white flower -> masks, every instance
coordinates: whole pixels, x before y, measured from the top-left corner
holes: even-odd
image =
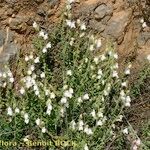
[[[124,134],[128,134],[128,128],[126,128],[122,131]]]
[[[84,146],[84,150],[89,150],[88,146],[87,145],[86,143]]]
[[[19,92],[22,94],[26,93],[25,92],[25,90],[22,86]]]
[[[24,115],[25,120],[26,119],[30,118],[29,117],[29,116],[26,112]]]
[[[38,25],[34,20],[33,24],[33,28],[38,29]]]
[[[64,117],[65,108],[62,107],[60,111],[62,117]]]
[[[103,114],[100,110],[97,114],[97,116],[102,118],[103,116]]]
[[[103,55],[101,55],[101,61],[103,61],[107,58],[106,57],[103,53]]]
[[[36,96],[40,95],[39,94],[39,90],[36,90],[35,93]]]
[[[92,129],[88,128],[87,132],[85,133],[88,135],[92,135],[93,133]]]
[[[71,9],[71,5],[69,4],[66,5],[67,10],[70,10]]]
[[[51,48],[51,43],[49,43],[51,42],[47,43],[46,48]]]
[[[8,107],[7,110],[7,115],[12,116],[13,114],[12,108],[10,107]]]
[[[42,129],[42,133],[46,133],[46,128],[44,126]]]
[[[121,90],[120,95],[124,97],[125,95],[125,94],[124,90]]]
[[[150,61],[150,55],[148,55],[147,58],[148,61]]]
[[[92,117],[95,118],[96,118],[96,113],[94,109],[93,110],[91,113]]]
[[[84,132],[87,133],[88,131],[88,125],[86,125],[84,129]]]
[[[75,129],[76,124],[74,120],[72,120],[70,124],[72,130],[76,130]]]
[[[38,127],[41,123],[41,121],[38,117],[35,122],[36,122],[36,123]]]
[[[25,123],[28,124],[29,123],[29,119],[27,119],[29,118],[25,119]]]
[[[98,120],[96,124],[98,126],[102,126],[103,124],[104,123],[100,120]]]
[[[144,19],[142,18],[140,21],[140,23],[144,23]]]
[[[31,69],[30,71],[29,69],[27,72],[28,75],[31,75],[32,73]]]
[[[63,88],[65,91],[68,87],[68,85],[64,85]]]
[[[51,110],[49,109],[47,109],[46,112],[47,115],[50,115],[51,114]]]
[[[48,34],[45,34],[43,38],[45,40],[49,39],[48,38]]]
[[[3,78],[5,78],[7,77],[6,73],[3,73],[2,77],[3,75]]]
[[[45,95],[48,96],[49,94],[49,90],[45,90]]]
[[[8,80],[12,83],[14,82],[14,78],[12,77]]]
[[[94,50],[94,45],[90,45],[89,50],[92,51]]]
[[[92,65],[90,66],[91,70],[94,70],[96,68]]]
[[[2,72],[0,72],[0,77],[2,77]]]
[[[70,20],[66,20],[67,26],[69,26],[71,28],[75,28],[75,22]]]
[[[83,95],[83,100],[88,100],[89,99],[89,95],[86,93],[87,94]]]
[[[85,63],[89,62],[88,61],[88,58],[85,58]]]
[[[146,28],[147,26],[146,22],[145,21],[142,25],[143,28]]]
[[[25,123],[28,124],[29,122],[29,117],[27,113],[24,114]]]
[[[95,64],[98,64],[99,60],[98,56],[97,58],[96,56],[94,59]]]
[[[13,77],[13,76],[12,72],[9,72],[7,73],[9,77]]]
[[[46,114],[50,115],[52,110],[52,106],[50,102],[47,107],[47,109]]]
[[[2,86],[4,89],[6,87],[7,83],[5,81]]]
[[[81,22],[81,20],[79,19],[77,19],[77,24],[80,24]]]
[[[69,88],[69,91],[72,95],[73,93],[73,89],[71,88]]]
[[[15,113],[19,113],[20,112],[19,108],[15,108]]]
[[[102,75],[103,74],[101,69],[99,69],[98,72],[99,75]]]
[[[131,100],[130,96],[127,96],[126,98],[126,102],[131,102]]]
[[[112,54],[113,54],[111,50],[108,52],[109,57],[110,56],[112,56]]]
[[[132,150],[138,150],[138,146],[137,145],[133,145]]]
[[[45,46],[42,51],[44,53],[48,52],[47,51],[47,48]]]
[[[104,90],[104,95],[107,96],[109,95],[109,92],[106,90]]]
[[[70,2],[70,4],[76,1],[74,0],[67,0],[69,4]]]
[[[84,124],[82,120],[80,120],[79,123],[79,131],[83,130],[83,126]]]
[[[86,26],[83,22],[80,27],[81,30],[86,30]]]
[[[123,82],[122,84],[121,82],[122,87],[127,87],[127,82]]]
[[[72,98],[72,93],[68,90],[67,89],[64,93],[64,96],[70,98]]]
[[[43,30],[42,29],[39,33],[40,38],[41,37],[44,37],[45,34]]]
[[[101,39],[97,39],[99,40],[96,40],[96,47],[99,48],[103,45],[102,44]]]
[[[125,74],[128,75],[130,74],[130,69],[128,67],[125,71]]]
[[[31,53],[29,56],[29,59],[33,60],[31,59],[33,59],[33,55]]]
[[[72,71],[70,70],[68,70],[67,73],[68,76],[71,76],[72,75]]]
[[[28,137],[30,136],[26,136],[23,140],[25,142],[29,141]]]
[[[39,62],[39,57],[37,57],[34,59],[34,63],[39,63],[40,61]]]
[[[68,98],[65,97],[61,98],[61,102],[62,104],[66,104],[67,103],[67,99]]]
[[[55,93],[51,92],[53,93],[50,93],[50,98],[53,99],[55,98]]]
[[[80,38],[85,36],[85,32],[84,32],[79,35]]]
[[[45,73],[43,71],[40,76],[41,78],[45,78]]]
[[[25,56],[25,60],[26,62],[29,61],[29,57],[27,56]]]
[[[135,142],[138,147],[141,143],[141,140],[138,138]]]
[[[35,84],[33,87],[34,91],[38,91],[38,86]]]
[[[126,102],[125,105],[126,107],[130,107],[131,106],[130,102]]]
[[[118,75],[117,71],[113,71],[113,72],[112,76],[118,78]]]
[[[115,60],[116,59],[118,59],[118,54],[116,52],[114,55]]]
[[[35,68],[34,65],[31,65],[30,69],[32,70],[30,71],[34,71]]]
[[[77,99],[78,103],[84,102],[83,101],[81,97],[80,97]]]
[[[114,69],[118,69],[119,67],[118,63],[116,63],[113,67]]]

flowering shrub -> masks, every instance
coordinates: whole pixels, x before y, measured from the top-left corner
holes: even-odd
[[[116,130],[115,125],[122,120],[122,113],[125,106],[129,107],[131,101],[126,78],[130,73],[130,64],[127,68],[124,75],[118,75],[118,64],[117,62],[118,56],[112,46],[108,46],[105,52],[101,52],[101,39],[93,35],[87,31],[86,25],[79,20],[73,21],[70,14],[71,5],[70,2],[67,6],[67,10],[65,18],[56,29],[49,33],[47,33],[39,27],[34,21],[33,26],[37,32],[38,37],[34,41],[34,49],[24,56],[22,56],[17,64],[19,66],[16,74],[6,66],[6,71],[0,74],[1,85],[0,90],[0,105],[1,115],[0,120],[1,124],[0,135],[2,139],[24,141],[27,145],[28,140],[40,139],[51,140],[53,144],[51,148],[75,149],[80,150],[97,150],[104,149],[108,143],[112,140],[115,135]],[[75,141],[75,146],[61,145],[56,145],[55,140],[57,139]],[[54,50],[57,54],[53,56]]]

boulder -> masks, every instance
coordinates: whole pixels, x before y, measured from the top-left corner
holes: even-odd
[[[99,20],[103,18],[108,15],[110,15],[108,16],[112,15],[113,11],[113,7],[112,9],[111,5],[102,4],[96,8],[95,11],[95,18]]]
[[[105,37],[109,36],[119,41],[123,39],[121,38],[123,38],[126,27],[127,27],[131,20],[132,12],[131,10],[128,10],[124,11],[116,12],[113,16],[109,21],[107,26],[106,27],[105,32],[104,30],[104,35]]]

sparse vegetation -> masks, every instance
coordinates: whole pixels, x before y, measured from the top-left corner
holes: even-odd
[[[134,131],[132,127],[126,118],[125,113],[126,108],[130,109],[131,103],[131,98],[138,97],[141,92],[141,88],[145,87],[144,82],[149,77],[149,67],[143,70],[135,84],[129,88],[128,77],[130,74],[131,64],[128,64],[123,72],[119,74],[118,55],[112,44],[109,44],[104,52],[101,51],[101,38],[96,35],[91,34],[84,23],[79,20],[73,21],[71,17],[71,5],[67,4],[67,10],[60,24],[48,33],[40,28],[36,22],[32,23],[37,33],[37,37],[33,41],[34,48],[26,53],[20,53],[19,59],[15,64],[17,71],[12,70],[7,65],[5,68],[6,72],[0,73],[0,78],[1,82],[0,87],[0,143],[0,148],[22,147],[26,147],[30,148],[37,147],[45,148],[71,150],[92,150],[115,149],[117,150],[135,148],[149,147],[148,136],[149,136],[148,125],[143,130],[141,139]],[[41,142],[33,144],[33,141],[50,141],[44,146]]]

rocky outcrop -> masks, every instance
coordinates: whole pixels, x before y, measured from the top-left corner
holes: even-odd
[[[103,35],[106,37],[109,36],[113,38],[118,41],[119,44],[123,39],[125,34],[125,32],[126,28],[129,24],[131,20],[132,15],[132,11],[133,10],[129,9],[125,11],[122,11],[115,13],[114,14],[110,21],[109,21],[107,26],[106,27]]]
[[[126,59],[136,48],[136,55],[140,55],[136,58],[140,58],[141,52],[144,58],[148,53],[150,37],[149,31],[150,31],[149,27],[147,26],[148,22],[145,23],[141,22],[142,17],[146,21],[145,16],[141,17],[141,13],[138,8],[134,0],[129,1],[119,0],[82,0],[82,1],[75,3],[73,13],[75,18],[79,18],[85,22],[89,28],[99,33],[102,38],[104,43],[110,38],[116,45],[121,59]],[[51,28],[61,15],[63,7],[65,1],[61,0],[36,0],[32,1],[26,0],[0,0],[0,27],[1,25],[0,34],[0,63],[8,61],[9,58],[17,52],[20,47],[17,45],[21,45],[21,49],[25,51],[28,49],[32,48],[32,40],[34,35],[34,31],[32,27],[33,22],[36,21],[43,29],[48,30]],[[149,4],[147,0],[146,3],[142,4],[141,9],[142,7],[145,13]]]

